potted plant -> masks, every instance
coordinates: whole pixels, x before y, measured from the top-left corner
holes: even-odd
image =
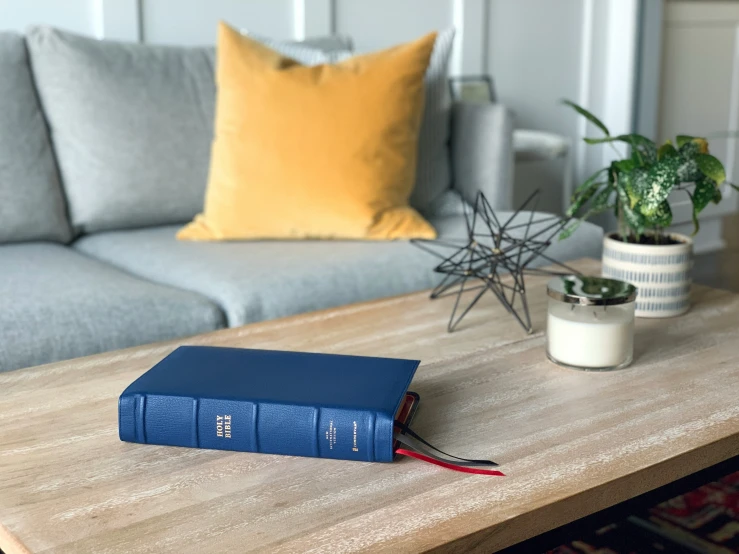
[[[692,266],[692,238],[667,231],[673,219],[668,197],[675,190],[682,191],[690,197],[693,208],[694,236],[699,230],[698,214],[711,202],[718,203],[722,197],[719,186],[725,182],[725,171],[720,161],[708,152],[708,143],[705,138],[681,135],[673,142],[668,140],[659,147],[650,139],[638,134],[612,136],[604,124],[590,112],[572,102],[565,100],[565,104],[571,107],[603,132],[604,137],[583,139],[589,144],[622,142],[630,147],[630,156],[615,161],[593,174],[574,191],[567,215],[577,219],[563,231],[561,238],[569,237],[581,220],[612,209],[618,221],[618,230],[604,237],[603,275],[632,283],[638,288],[636,315],[642,317],[667,317],[682,314],[689,308],[690,270]]]

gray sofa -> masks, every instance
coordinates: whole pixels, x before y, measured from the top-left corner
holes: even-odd
[[[407,242],[281,241],[202,243],[176,241],[174,232],[200,210],[206,182],[215,93],[212,49],[157,47],[99,42],[39,27],[25,36],[0,32],[0,362],[0,372],[110,350],[179,337],[332,306],[410,292],[434,286],[439,278],[432,270],[434,258]],[[456,105],[440,116],[450,118],[450,148],[452,179],[449,190],[423,211],[444,238],[464,236],[462,205],[482,189],[498,210],[510,210],[512,166],[511,117],[503,106],[492,105]],[[550,254],[561,259],[600,254],[601,229],[585,223],[569,240],[552,245]],[[341,39],[328,38],[315,44],[326,50],[342,48]]]

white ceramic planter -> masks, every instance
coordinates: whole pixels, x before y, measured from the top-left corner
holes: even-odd
[[[636,317],[672,317],[686,312],[690,306],[690,294],[692,259],[692,240],[688,237],[677,234],[670,235],[681,243],[671,245],[646,245],[625,243],[614,239],[607,235],[604,239],[603,264],[602,276],[629,282],[637,287]]]

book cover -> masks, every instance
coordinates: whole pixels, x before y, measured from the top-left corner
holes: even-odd
[[[214,347],[184,346],[178,348],[131,384],[121,395],[119,401],[119,437],[124,441],[151,444],[367,461],[391,462],[393,458],[393,421],[420,361],[413,360]]]

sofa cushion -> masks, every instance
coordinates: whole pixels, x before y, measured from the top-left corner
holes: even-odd
[[[0,246],[2,265],[0,286],[0,371],[8,370],[152,342],[176,338],[213,330],[224,326],[223,314],[218,307],[200,295],[144,281],[79,253],[71,248],[45,243],[28,243]]]
[[[39,93],[51,127],[53,140],[68,200],[72,224],[81,232],[138,227],[188,221],[202,209],[210,156],[215,99],[214,48],[170,47],[96,40],[46,27],[30,28],[27,40]],[[306,48],[307,61],[317,62],[328,61],[316,55],[316,49]],[[291,54],[298,54],[292,45]]]
[[[434,238],[435,230],[407,203],[414,186],[424,92],[424,77],[437,36],[433,33],[408,43],[376,53],[353,57],[340,63],[309,67],[299,64],[222,23],[219,27],[217,75],[218,93],[217,112],[209,178],[203,213],[177,234],[180,239],[197,240],[336,238],[359,239]]]
[[[66,242],[70,240],[71,234],[66,214],[66,208],[45,120],[40,107],[33,82],[25,42],[21,35],[2,31],[0,35],[0,243],[35,240]]]
[[[148,279],[202,294],[222,307],[231,326],[344,304],[416,291],[436,285],[441,278],[431,270],[439,260],[406,241],[385,242],[319,241],[272,241],[205,243],[176,241],[176,226],[158,228],[103,233],[81,238],[73,246],[86,253]],[[600,257],[602,229],[586,222],[566,241],[555,241],[547,253],[562,260],[587,256]],[[449,216],[432,220],[442,239],[465,237],[465,223],[462,216]],[[548,263],[541,259],[539,266]]]
[[[452,182],[451,155],[449,146],[451,131],[451,99],[448,77],[449,60],[454,42],[455,30],[451,28],[438,33],[425,76],[425,97],[424,110],[419,138],[415,183],[409,204],[425,215],[439,215],[437,209],[444,193],[450,189]],[[250,36],[285,55],[294,57],[290,51],[278,42],[261,36],[250,34]],[[344,37],[349,50],[351,50],[351,39]],[[343,57],[331,58],[331,61],[341,61]]]
[[[452,185],[450,144],[451,124],[451,100],[447,74],[455,33],[454,29],[448,29],[438,33],[425,77],[425,103],[419,139],[416,182],[409,204],[425,215],[434,215],[434,203]]]
[[[286,56],[298,61],[302,64],[311,66],[327,63],[338,63],[352,56],[353,44],[351,38],[345,35],[337,35],[308,38],[302,41],[285,41],[242,30],[243,34]]]

